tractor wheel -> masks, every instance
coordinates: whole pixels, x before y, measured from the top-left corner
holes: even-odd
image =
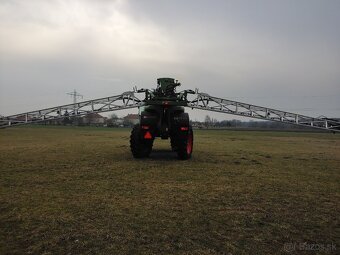
[[[140,125],[138,124],[133,127],[130,138],[130,148],[133,155],[133,157],[138,158],[148,157],[150,154],[152,150],[153,143],[153,139],[147,140],[142,138],[141,136]]]
[[[184,160],[190,159],[193,149],[193,140],[194,142],[193,135],[193,131],[191,127],[189,129],[187,138],[177,141],[177,152],[179,159]]]

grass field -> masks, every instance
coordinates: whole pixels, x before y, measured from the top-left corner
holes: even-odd
[[[340,249],[340,136],[326,133],[249,132],[243,131],[195,131],[195,142],[193,158],[188,161],[178,161],[174,153],[170,152],[168,141],[157,140],[150,158],[143,160],[132,159],[129,149],[129,129],[50,127],[27,127],[0,130],[0,254],[336,254]],[[317,251],[309,251],[301,246],[302,242],[308,245],[316,244]],[[325,251],[320,245],[334,245]]]

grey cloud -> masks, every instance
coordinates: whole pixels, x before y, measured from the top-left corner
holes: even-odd
[[[85,95],[87,99],[115,94],[131,89],[133,85],[152,88],[158,76],[174,76],[182,82],[184,88],[198,88],[213,95],[237,99],[255,104],[276,107],[316,116],[320,115],[339,116],[340,100],[340,32],[339,28],[340,1],[146,1],[71,1],[32,1],[28,2],[14,1],[1,1],[0,6],[0,53],[0,114],[10,114],[71,101],[65,94],[75,88]],[[201,118],[205,113],[194,113],[194,118]],[[218,118],[228,118],[219,114]]]

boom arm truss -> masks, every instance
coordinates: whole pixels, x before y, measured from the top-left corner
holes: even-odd
[[[274,121],[308,127],[332,131],[335,132],[340,132],[340,121],[327,118],[316,118],[269,108],[249,104],[211,96],[205,93],[200,93],[191,91],[187,91],[194,99],[187,99],[187,92],[183,99],[187,106],[191,108],[224,113],[264,120]],[[68,117],[73,117],[86,115],[92,113],[97,113],[141,107],[146,104],[147,98],[147,90],[142,90],[133,92],[125,92],[121,95],[108,97],[71,104],[65,105],[29,112],[4,117],[0,117],[0,128],[42,122],[50,120],[56,120]],[[135,96],[135,92],[140,93],[145,93],[145,99],[143,100]]]
[[[0,128],[4,128],[12,126],[42,122],[50,120],[55,120],[62,119],[68,117],[73,117],[85,115],[92,113],[96,113],[113,111],[132,108],[139,107],[143,104],[141,100],[134,95],[134,92],[124,92],[123,94],[116,96],[107,97],[98,99],[85,101],[77,103],[53,107],[30,112],[23,113],[0,118]]]
[[[205,93],[196,93],[194,99],[188,102],[188,106],[192,108],[224,113],[247,117],[280,122],[290,124],[332,131],[340,132],[340,121],[332,119],[326,118],[316,118],[283,111],[249,104],[234,101],[215,97],[213,97]]]

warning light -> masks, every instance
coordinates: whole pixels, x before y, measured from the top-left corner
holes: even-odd
[[[152,139],[152,136],[150,132],[148,131],[147,131],[144,136],[144,139]]]

